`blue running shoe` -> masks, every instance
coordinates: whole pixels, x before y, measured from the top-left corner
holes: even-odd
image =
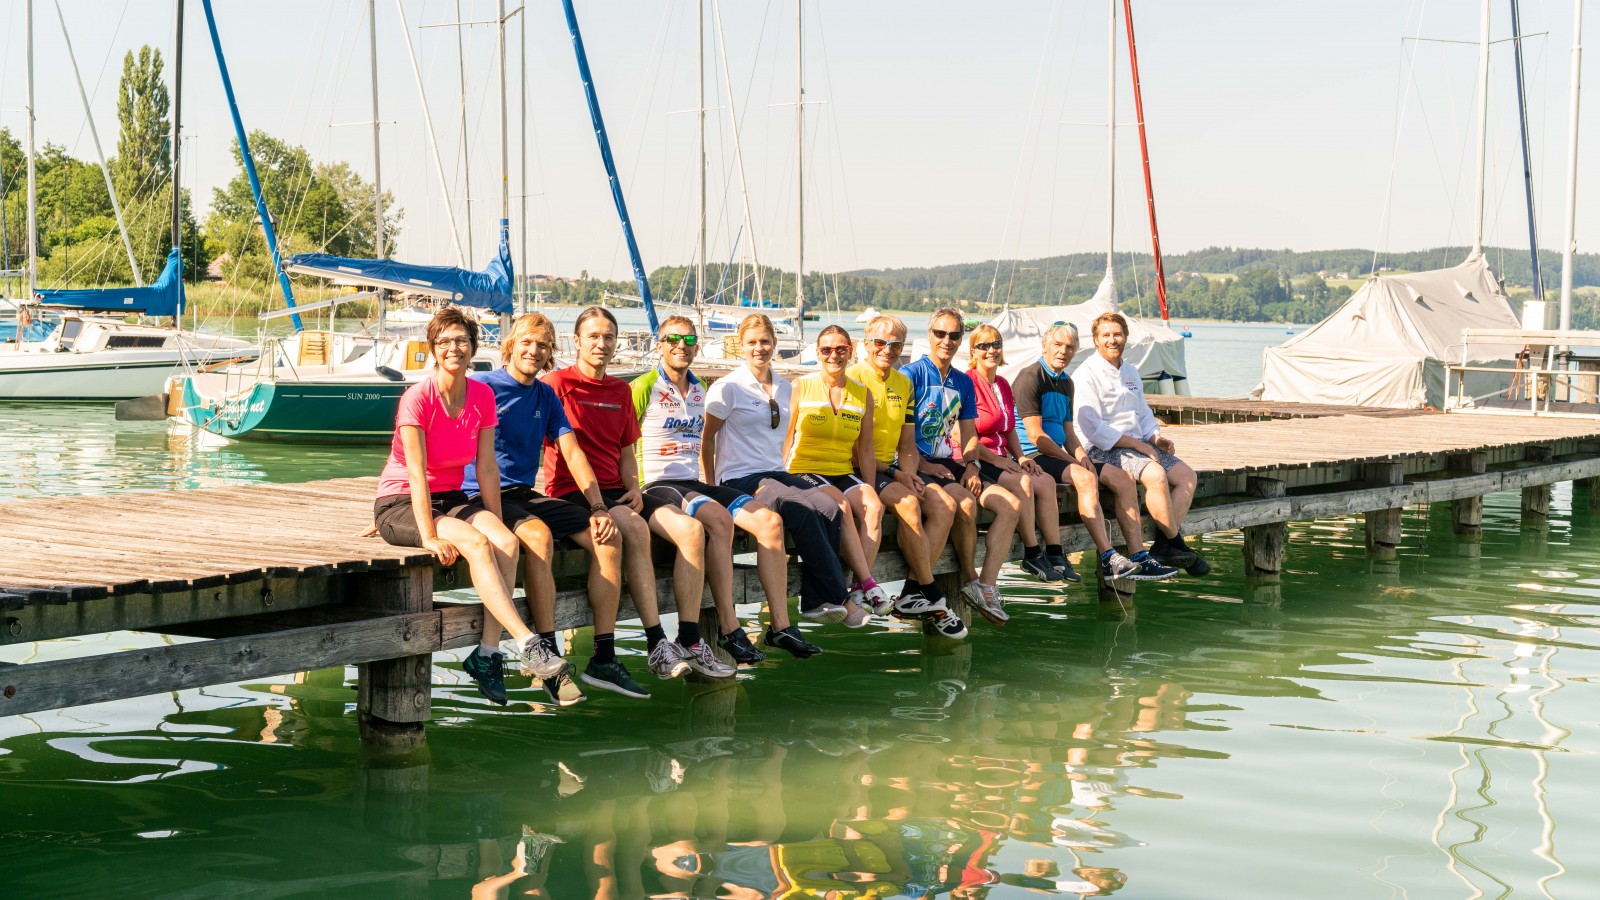
[[[493,704],[504,706],[508,701],[508,695],[505,687],[503,670],[504,656],[498,652],[483,654],[480,648],[475,648],[463,662],[462,668],[476,683],[482,695]]]

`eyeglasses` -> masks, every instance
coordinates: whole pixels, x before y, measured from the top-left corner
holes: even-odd
[[[470,347],[472,343],[471,339],[467,337],[446,337],[435,340],[432,344],[436,347],[446,347],[450,346],[463,347]]]
[[[671,344],[675,345],[681,342],[685,347],[695,347],[697,344],[697,335],[693,334],[667,334],[661,336],[661,340]]]
[[[1003,340],[995,340],[993,341],[981,342],[973,344],[973,349],[979,351],[988,351],[993,350],[998,351],[1003,349]]]
[[[770,427],[773,430],[778,429],[780,422],[780,409],[774,398],[769,397],[768,400],[771,414]]]
[[[892,354],[898,356],[903,351],[904,341],[894,341],[877,338],[865,339],[872,345],[875,350],[882,350],[887,347]]]
[[[818,350],[819,354],[831,356],[834,355],[848,355],[852,348],[848,343],[844,345],[819,346]]]
[[[930,328],[929,333],[934,339],[959,341],[964,334],[964,330],[960,329],[952,331],[947,331]]]

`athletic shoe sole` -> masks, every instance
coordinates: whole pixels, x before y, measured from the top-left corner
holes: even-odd
[[[828,604],[808,610],[802,610],[800,614],[805,620],[824,624],[837,624],[845,621],[848,616],[848,610],[841,605]]]

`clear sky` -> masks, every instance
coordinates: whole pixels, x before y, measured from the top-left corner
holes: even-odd
[[[1469,43],[1404,42],[1406,36],[1476,42],[1480,4],[1463,0],[1210,0],[1134,0],[1145,106],[1164,248],[1173,253],[1217,244],[1315,249],[1383,245],[1397,250],[1471,241],[1477,48]],[[935,0],[805,0],[807,268],[874,268],[1103,251],[1106,238],[1107,0],[1004,0],[984,4]],[[436,176],[394,0],[377,2],[383,179],[406,213],[397,256],[415,262],[454,263],[446,202],[473,228],[474,266],[488,257],[498,206],[498,105],[493,27],[465,29],[466,157],[455,29],[417,27],[456,20],[456,0],[405,0],[449,187],[448,202]],[[692,259],[695,228],[695,0],[577,0],[590,60],[647,268]],[[527,270],[624,278],[629,267],[586,111],[559,0],[531,0],[527,9],[527,121],[520,116],[520,16],[511,25],[511,192],[528,196]],[[366,0],[216,0],[218,24],[246,124],[303,145],[318,159],[345,159],[371,176],[371,129],[335,124],[370,120]],[[793,0],[721,0],[734,100],[725,97],[710,0],[706,0],[710,258],[727,259],[742,216],[728,108],[738,113],[756,247],[763,262],[792,268],[795,257],[795,6]],[[1572,0],[1525,0],[1522,14],[1542,246],[1561,243]],[[115,145],[115,88],[123,52],[147,42],[170,50],[173,5],[163,0],[60,0],[108,153]],[[185,129],[192,139],[183,179],[203,209],[231,172],[231,129],[199,0],[188,2]],[[1490,105],[1488,243],[1526,245],[1510,42],[1494,45]],[[38,133],[84,159],[94,157],[52,0],[35,0]],[[23,0],[3,0],[0,12],[0,122],[21,134],[24,97]],[[1117,248],[1149,248],[1135,129],[1117,133]],[[1600,234],[1600,170],[1580,170],[1579,249],[1593,251]],[[1124,35],[1117,33],[1118,121],[1134,121]],[[1584,93],[1588,147],[1600,146],[1596,91]],[[494,2],[460,0],[464,20],[493,19]],[[1493,37],[1510,37],[1508,3],[1493,2]],[[522,258],[521,200],[512,200],[513,243]],[[519,141],[527,132],[528,180],[523,188]]]

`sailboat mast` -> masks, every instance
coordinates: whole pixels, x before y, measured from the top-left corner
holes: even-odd
[[[27,247],[27,302],[32,303],[37,291],[38,252],[37,241],[37,205],[36,162],[34,51],[33,28],[33,0],[25,0],[26,106],[25,110],[27,154],[27,230],[25,236]],[[22,329],[18,327],[18,339],[20,342]]]
[[[1510,8],[1517,93],[1517,102],[1527,215],[1533,296],[1536,301],[1543,300],[1543,288],[1535,213],[1530,143],[1524,77],[1522,38],[1520,27],[1520,0],[1510,0]]]
[[[1128,41],[1133,91],[1147,202],[1159,307],[1163,322],[1168,320],[1167,293],[1150,168],[1148,144],[1142,102],[1142,88],[1139,74],[1131,0],[1124,0],[1124,17]]]
[[[171,208],[171,248],[181,249],[182,242],[181,221],[182,204],[180,176],[184,41],[183,36],[185,5],[184,0],[176,0],[175,29],[173,55],[173,96],[171,131],[171,161],[173,194]],[[180,252],[180,274],[181,270],[181,256]]]
[[[98,134],[88,97],[76,61],[75,54],[59,0],[54,3],[61,26],[64,43],[84,110],[86,123],[101,167],[114,215],[130,265],[133,281],[137,287],[144,284],[111,175]]]
[[[450,199],[448,182],[446,178],[436,135],[433,127],[426,94],[404,10],[403,0],[396,0],[396,6],[423,114],[425,128],[437,178],[441,187],[441,192],[453,247],[455,251],[458,266],[465,267],[468,263],[461,244],[460,233]]]
[[[468,259],[475,259],[472,232],[472,201],[470,171],[470,150],[468,143],[467,85],[465,72],[463,19],[460,0],[456,0],[455,7],[456,14],[455,21],[458,49],[458,75],[460,95],[461,151],[465,200],[464,210],[466,222],[466,245]]]
[[[1476,174],[1476,211],[1474,223],[1473,255],[1482,254],[1486,198],[1485,190],[1487,139],[1487,115],[1489,84],[1489,60],[1491,12],[1489,0],[1482,0],[1479,51],[1478,104],[1478,140]]]
[[[1566,219],[1562,252],[1561,291],[1559,309],[1559,327],[1564,330],[1571,328],[1572,289],[1575,248],[1575,225],[1577,206],[1577,193],[1580,85],[1582,51],[1581,38],[1583,0],[1574,0],[1573,48],[1572,52],[1569,97],[1569,141],[1567,167]]]
[[[1110,0],[1109,8],[1108,55],[1108,103],[1107,126],[1108,153],[1107,208],[1107,230],[1106,271],[1108,278],[1114,274],[1115,212],[1115,149],[1116,127],[1116,59],[1117,29],[1117,0]]]
[[[520,108],[519,125],[520,164],[519,229],[522,250],[519,270],[522,274],[523,287],[521,291],[524,309],[528,308],[528,287],[531,287],[529,263],[528,203],[527,162],[528,113],[527,96],[527,27],[528,15],[525,9],[519,20],[519,39],[520,43],[519,62],[520,71],[519,82],[519,104]]]
[[[499,85],[500,167],[500,217],[502,229],[508,228],[509,220],[509,128],[507,98],[506,24],[506,0],[497,0],[497,53]]]
[[[754,270],[756,298],[764,298],[761,282],[759,256],[749,202],[749,197],[742,154],[742,144],[737,116],[737,110],[727,57],[726,44],[720,12],[720,0],[713,0],[713,9],[730,119],[734,140],[735,161],[739,176],[745,229],[749,237]],[[742,261],[739,283],[739,295],[743,294],[743,266]]]
[[[697,162],[699,186],[699,227],[696,257],[696,309],[700,311],[705,300],[707,237],[707,179],[705,95],[704,0],[697,0],[697,104],[698,138]],[[703,324],[703,311],[699,315]]]
[[[804,275],[804,93],[803,66],[803,0],[796,0],[796,41],[797,53],[796,136],[797,204],[797,242],[796,307],[800,340],[804,342],[805,299],[803,283]]]
[[[376,32],[376,0],[368,0],[369,24],[369,46],[373,150],[374,166],[375,256],[380,259],[386,258],[382,190],[380,138],[378,63]]]

